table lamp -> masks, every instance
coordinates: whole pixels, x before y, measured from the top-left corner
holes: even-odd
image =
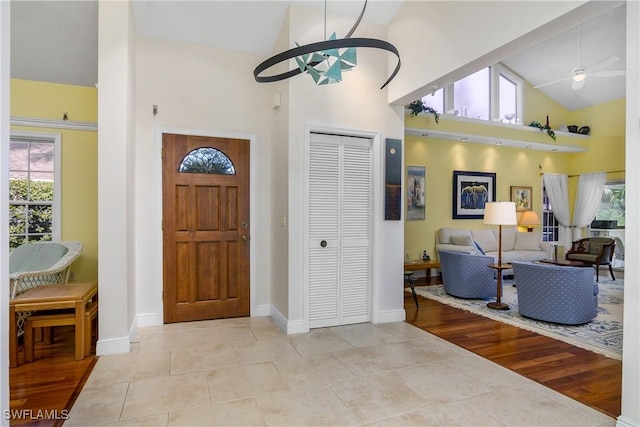
[[[533,232],[533,226],[537,226],[541,225],[540,220],[536,212],[532,211],[525,211],[521,216],[518,225],[522,226],[526,226],[528,232]]]
[[[499,225],[498,248],[498,260],[497,264],[491,264],[489,267],[497,270],[497,293],[495,302],[488,302],[487,307],[502,310],[507,310],[509,306],[501,302],[502,288],[502,270],[511,268],[511,264],[502,264],[502,225],[517,225],[517,219],[515,202],[490,202],[485,204],[484,215],[484,224],[491,225]]]

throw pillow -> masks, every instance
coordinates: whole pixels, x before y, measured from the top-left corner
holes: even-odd
[[[471,236],[467,235],[459,235],[455,236],[451,236],[451,241],[454,245],[465,246],[474,246]]]
[[[498,250],[498,242],[493,230],[489,229],[484,229],[480,230],[472,230],[473,240],[481,246],[485,252],[494,252]]]
[[[518,232],[514,249],[517,250],[541,250],[540,244],[541,238],[541,231],[534,231],[532,232]]]
[[[478,251],[481,255],[485,255],[485,253],[481,246],[476,242],[475,241],[473,242],[476,247]]]

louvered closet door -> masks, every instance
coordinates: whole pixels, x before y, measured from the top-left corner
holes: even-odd
[[[371,257],[371,202],[372,198],[371,177],[371,139],[319,134],[311,134],[309,177],[309,251],[308,255],[309,311],[310,328],[365,322],[370,321]]]

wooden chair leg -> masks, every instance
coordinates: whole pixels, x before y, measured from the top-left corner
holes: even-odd
[[[24,355],[25,363],[33,362],[34,358],[34,330],[31,319],[27,318],[24,323],[23,338],[24,344]]]

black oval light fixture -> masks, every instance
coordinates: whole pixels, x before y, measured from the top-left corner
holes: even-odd
[[[397,74],[401,65],[400,55],[395,46],[388,42],[382,40],[369,38],[350,38],[358,26],[366,10],[367,0],[365,0],[362,12],[352,28],[343,39],[335,39],[335,33],[327,40],[296,47],[272,56],[258,65],[254,70],[254,77],[257,82],[264,83],[283,80],[305,72],[311,75],[317,85],[321,85],[339,82],[342,80],[342,72],[352,69],[357,63],[355,48],[359,47],[381,49],[393,53],[397,58],[397,63],[393,72],[380,89],[386,87]],[[298,64],[298,68],[283,73],[264,76],[260,74],[268,69],[284,61],[295,58]],[[326,0],[325,2],[325,32],[326,30]],[[342,53],[339,49],[346,49]]]

